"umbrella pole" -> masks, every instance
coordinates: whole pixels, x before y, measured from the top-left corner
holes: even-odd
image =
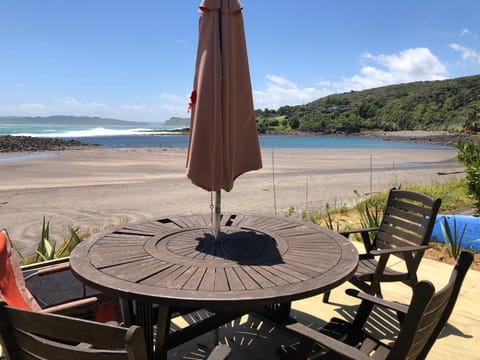
[[[221,190],[217,190],[215,193],[215,204],[214,225],[214,233],[215,241],[217,242],[221,241],[219,239],[220,231],[221,211]]]

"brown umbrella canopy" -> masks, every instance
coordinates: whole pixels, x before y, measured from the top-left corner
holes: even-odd
[[[235,179],[243,173],[262,168],[262,163],[255,120],[242,13],[242,4],[237,0],[203,0],[200,6],[199,38],[193,91],[191,98],[191,113],[190,136],[187,160],[187,176],[196,185],[208,191],[231,190]]]

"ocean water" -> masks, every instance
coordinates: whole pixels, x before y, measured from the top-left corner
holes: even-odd
[[[86,143],[98,144],[107,147],[169,147],[186,148],[188,144],[188,135],[178,134],[172,134],[171,131],[178,129],[178,127],[155,125],[143,127],[128,126],[122,125],[100,127],[81,125],[74,126],[70,125],[0,124],[0,135],[8,135],[46,137],[50,137],[79,140]],[[415,143],[403,141],[394,141],[366,136],[259,136],[261,148],[323,149],[450,149],[453,147],[444,145]]]

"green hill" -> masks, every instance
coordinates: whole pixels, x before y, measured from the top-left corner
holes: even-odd
[[[456,132],[464,132],[475,133],[480,130],[480,75],[437,81],[426,81],[387,86],[361,91],[352,91],[348,93],[330,95],[307,104],[296,106],[283,106],[276,110],[256,110],[257,127],[261,133],[272,131],[287,131],[296,130],[309,132],[332,133],[354,133],[367,130],[381,130],[385,131],[408,130],[446,130]]]

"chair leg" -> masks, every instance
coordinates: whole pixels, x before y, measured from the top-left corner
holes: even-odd
[[[133,304],[131,301],[121,298],[120,301],[124,319],[124,326],[130,326],[134,324],[134,317],[135,315],[133,309]]]
[[[374,285],[373,283],[371,289],[370,294],[371,294],[380,298],[383,298],[382,291],[381,293],[381,288],[379,283],[375,283]]]
[[[281,303],[262,307],[254,311],[258,314],[266,317],[272,320],[277,323],[281,323],[288,322],[290,319],[291,306],[291,302],[286,303]]]
[[[324,293],[323,296],[323,301],[324,303],[328,303],[329,302],[330,292],[331,291],[328,291]]]
[[[296,354],[295,355],[295,359],[308,359],[308,357],[311,353],[315,345],[315,342],[309,339],[302,339],[299,345],[298,346],[298,350]]]

